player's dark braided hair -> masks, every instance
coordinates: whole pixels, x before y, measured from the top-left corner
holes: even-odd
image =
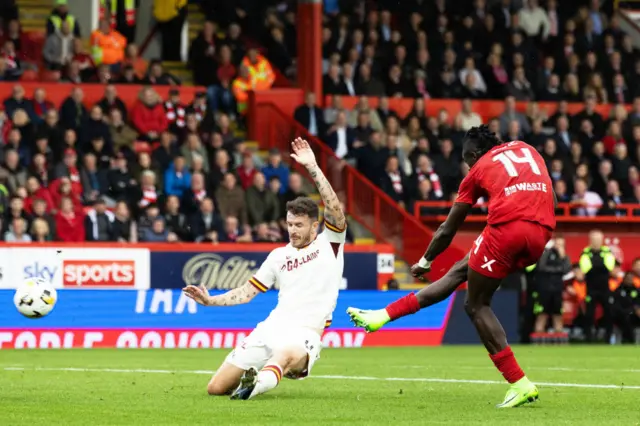
[[[494,147],[501,144],[502,142],[496,135],[494,132],[490,131],[489,127],[483,124],[479,126],[475,126],[468,130],[465,136],[465,140],[470,141],[475,145],[479,157],[483,155]]]

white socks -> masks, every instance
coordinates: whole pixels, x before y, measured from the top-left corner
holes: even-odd
[[[279,365],[275,364],[266,365],[258,374],[256,386],[255,387],[249,398],[252,398],[268,391],[275,388],[279,383],[282,378],[283,374],[283,370]]]

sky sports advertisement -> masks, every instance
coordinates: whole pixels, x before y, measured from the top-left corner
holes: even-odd
[[[158,251],[144,247],[128,248],[32,247],[0,247],[0,288],[13,288],[26,279],[36,277],[51,282],[56,288],[93,289],[119,289],[142,290],[151,288],[178,289],[188,284],[204,284],[212,290],[228,290],[244,284],[259,268],[270,252],[270,247],[254,249],[247,247],[242,250],[235,244],[230,251],[226,245],[204,252],[201,246],[191,251],[189,245],[176,250],[168,247]],[[380,289],[394,274],[394,256],[389,246],[379,245],[366,248],[350,246],[345,254],[345,266],[340,289],[345,290]]]
[[[63,289],[58,291],[58,302],[50,315],[37,319],[29,319],[20,315],[13,305],[13,290],[0,290],[0,349],[73,348],[234,348],[261,321],[265,319],[276,304],[278,293],[274,289],[259,295],[249,304],[232,307],[203,307],[184,296],[180,290],[163,289],[141,290],[75,290]],[[474,328],[463,311],[464,292],[459,292],[442,302],[418,313],[395,321],[376,333],[368,334],[352,326],[346,313],[347,307],[381,308],[407,293],[401,291],[379,292],[381,291],[341,291],[331,326],[324,331],[323,340],[324,347],[417,346],[431,346],[446,343],[479,344]],[[517,340],[517,292],[497,292],[493,305],[504,325],[510,342]]]

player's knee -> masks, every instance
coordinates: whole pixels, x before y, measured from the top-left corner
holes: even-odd
[[[472,302],[468,300],[466,300],[464,304],[464,308],[467,315],[472,319],[475,317],[478,311],[479,307],[477,304]]]
[[[278,351],[274,356],[277,363],[284,369],[290,368],[297,365],[302,361],[306,361],[307,355],[304,350],[293,347],[289,348],[285,348]]]
[[[221,381],[214,378],[208,383],[207,388],[207,394],[214,396],[220,396],[229,395],[233,389],[226,382],[226,384]]]

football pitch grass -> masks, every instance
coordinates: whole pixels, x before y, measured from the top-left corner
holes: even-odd
[[[514,351],[526,373],[540,387],[540,402],[520,408],[499,410],[493,406],[502,401],[507,388],[481,346],[447,346],[431,348],[389,348],[325,349],[310,378],[302,381],[284,380],[276,390],[249,401],[230,401],[227,397],[208,397],[205,389],[211,373],[225,357],[227,350],[190,349],[102,350],[32,350],[0,351],[0,425],[30,425],[39,424],[70,425],[311,425],[343,424],[360,425],[414,425],[437,424],[470,425],[514,425],[523,424],[562,425],[589,424],[640,425],[640,347],[579,346],[555,347],[515,346]]]

